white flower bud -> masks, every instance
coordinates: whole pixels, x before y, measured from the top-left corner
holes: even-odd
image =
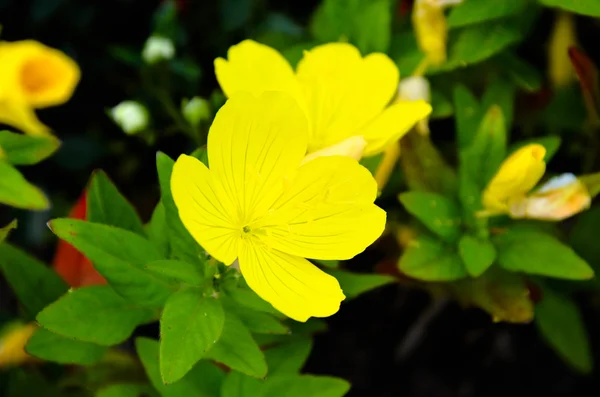
[[[431,104],[431,91],[429,81],[425,78],[421,76],[411,76],[400,80],[398,91],[398,101],[410,101],[423,100]],[[428,123],[429,121],[429,117],[426,118],[419,121],[416,126],[417,131],[423,135],[428,135],[429,129]]]
[[[165,60],[169,60],[173,58],[175,54],[175,48],[173,42],[168,38],[160,36],[152,36],[147,39],[142,52],[142,57],[146,63],[153,64]]]
[[[182,112],[186,120],[193,126],[197,126],[203,121],[207,121],[210,117],[210,109],[208,101],[202,98],[198,97],[194,97],[188,101],[184,101],[182,104]]]
[[[133,101],[124,101],[110,110],[110,115],[115,122],[126,134],[133,135],[146,129],[149,122],[149,115],[147,109],[140,103]]]

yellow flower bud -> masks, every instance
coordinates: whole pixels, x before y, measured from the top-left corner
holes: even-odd
[[[332,145],[311,153],[304,157],[302,164],[304,164],[319,157],[328,156],[334,156],[336,155],[350,157],[356,160],[360,160],[367,142],[362,136],[353,136],[342,141],[336,144]]]
[[[35,324],[30,323],[28,324],[21,324],[12,326],[5,334],[0,337],[0,368],[10,366],[14,366],[19,365],[32,359],[25,351],[24,348],[33,333],[37,328]]]
[[[536,191],[527,197],[511,203],[510,208],[510,215],[514,218],[524,218],[546,220],[562,220],[574,215],[588,208],[591,204],[591,197],[587,187],[574,175],[568,173],[552,178]]]
[[[575,20],[573,15],[567,12],[559,11],[556,18],[550,40],[548,51],[548,68],[549,78],[554,88],[563,87],[575,80],[575,74],[570,60],[568,54],[569,47],[576,45],[576,41]]]
[[[511,203],[523,199],[528,192],[536,185],[543,175],[545,171],[545,166],[544,157],[546,153],[546,149],[541,145],[537,144],[529,144],[517,150],[502,163],[499,169],[486,188],[483,193],[483,204],[487,213],[494,214],[505,213],[509,213],[509,207]]]

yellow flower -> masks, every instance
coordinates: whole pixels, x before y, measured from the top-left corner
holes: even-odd
[[[30,323],[28,324],[20,324],[12,326],[0,339],[0,368],[10,366],[19,365],[33,359],[25,351],[25,346],[33,333],[37,328],[35,324]]]
[[[591,197],[590,193],[584,184],[575,175],[566,173],[556,177],[552,178],[538,189],[532,194],[520,200],[511,203],[510,210],[510,216],[514,218],[524,218],[546,220],[562,220],[574,215],[590,207],[591,203]]]
[[[182,222],[194,238],[212,256],[229,266],[237,259],[239,267],[249,286],[260,296],[286,315],[298,321],[306,321],[310,316],[325,317],[334,314],[345,297],[336,279],[320,270],[304,258],[331,260],[351,258],[361,252],[382,234],[385,224],[385,212],[373,204],[377,191],[376,183],[368,170],[350,158],[343,156],[319,157],[300,166],[307,149],[309,128],[303,112],[290,95],[283,92],[266,92],[257,97],[244,91],[233,95],[217,114],[208,136],[208,157],[210,169],[194,158],[184,155],[180,156],[173,168],[171,188]]]
[[[577,45],[575,22],[575,17],[570,13],[563,11],[558,11],[550,39],[548,50],[548,72],[550,81],[553,87],[557,88],[566,86],[575,80],[575,73],[570,59],[568,53],[569,47]]]
[[[49,128],[40,122],[35,115],[34,109],[44,108],[61,104],[67,101],[71,96],[80,78],[80,72],[77,64],[63,53],[32,40],[12,42],[0,42],[0,122],[20,129],[27,133],[36,135],[49,134]]]
[[[229,48],[227,60],[221,58],[215,59],[215,73],[223,91],[230,98],[236,91],[246,91],[256,95],[266,91],[285,91],[292,95],[304,111],[309,123],[309,138],[307,150],[311,153],[331,146],[353,137],[362,137],[367,143],[364,149],[364,155],[369,156],[383,151],[390,144],[397,141],[417,123],[431,112],[431,107],[423,101],[390,104],[396,93],[399,79],[398,69],[390,58],[381,53],[373,53],[363,58],[355,47],[347,43],[332,43],[319,46],[305,52],[295,71],[282,55],[272,48],[249,39]]]
[[[488,185],[483,193],[483,203],[486,213],[491,214],[509,213],[511,203],[522,200],[529,191],[536,185],[543,175],[545,171],[545,165],[544,158],[546,151],[542,145],[536,144],[529,144],[517,150],[502,163],[498,171]]]
[[[459,4],[463,0],[415,0],[412,16],[412,20],[418,44],[423,53],[425,53],[428,65],[435,66],[443,64],[446,60],[446,47],[448,32],[447,22],[444,13],[444,8],[449,5]]]

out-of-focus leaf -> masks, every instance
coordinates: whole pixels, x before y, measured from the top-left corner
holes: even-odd
[[[95,397],[159,397],[158,393],[148,384],[134,383],[119,383],[117,384],[113,384],[102,388],[96,392]]]
[[[468,25],[499,19],[517,14],[523,10],[527,4],[528,0],[513,0],[509,1],[499,0],[467,0],[462,3],[452,8],[447,19],[448,27],[453,28],[462,27]]]
[[[374,156],[367,157],[363,158],[360,160],[360,164],[362,165],[370,171],[372,175],[376,175],[375,174],[383,158],[383,153],[381,153]],[[319,263],[325,262],[323,261],[319,261]],[[331,262],[333,261],[328,261]]]
[[[12,221],[7,225],[3,227],[0,227],[0,244],[5,241],[9,234],[12,230],[17,228],[18,221],[15,219]]]
[[[459,254],[467,270],[472,277],[478,277],[486,271],[492,264],[496,258],[496,251],[494,245],[488,240],[479,239],[469,235],[463,235],[460,240],[458,246]]]
[[[457,280],[469,276],[458,253],[445,245],[440,241],[430,237],[422,236],[411,242],[402,255],[398,264],[400,271],[408,276],[425,281],[448,281]]]
[[[477,132],[480,121],[480,115],[479,102],[467,88],[462,85],[458,85],[454,88],[453,97],[453,102],[454,102],[457,137],[459,148],[466,148],[471,144]]]
[[[510,147],[508,151],[508,155],[512,154],[515,151],[524,146],[529,144],[536,143],[542,145],[546,150],[546,154],[544,158],[544,162],[549,162],[551,158],[555,155],[559,148],[561,144],[561,138],[558,136],[545,136],[547,137],[536,138],[518,142],[514,144]]]
[[[587,109],[592,119],[597,122],[600,121],[600,79],[598,69],[591,59],[581,50],[575,47],[570,47],[568,53],[572,64],[578,77]]]
[[[580,14],[591,16],[600,17],[600,3],[595,0],[538,0],[541,4],[552,7],[557,7],[569,11]]]
[[[219,6],[222,25],[225,31],[231,31],[240,28],[246,24],[252,15],[252,7],[253,3],[252,0],[224,0],[219,2]]]
[[[440,118],[444,118],[452,116],[454,112],[454,108],[452,102],[440,92],[436,90],[432,90],[431,95],[431,100],[432,112],[430,116],[433,119]]]
[[[55,302],[49,305],[37,315],[36,319],[43,327],[62,336],[85,342],[89,342],[105,346],[115,345],[126,340],[137,326],[151,319],[154,314],[152,310],[140,307],[124,299],[115,293],[110,286],[91,286],[72,290]]]
[[[354,273],[338,269],[327,269],[327,273],[335,277],[338,281],[347,299],[351,299],[384,285],[389,284],[395,281],[395,278],[391,276],[378,274],[372,274]]]
[[[10,163],[16,165],[30,165],[38,163],[50,156],[60,147],[60,141],[54,137],[36,136],[15,133],[4,130],[0,132],[0,147],[3,151],[6,157],[4,158]]]
[[[412,75],[424,58],[424,54],[420,50],[416,38],[412,31],[392,35],[389,53],[391,57],[397,65],[400,72],[400,77]]]
[[[343,379],[325,376],[307,375],[288,375],[269,378],[265,383],[265,387],[260,396],[269,397],[303,397],[307,396],[318,397],[342,397],[350,390],[350,384]]]
[[[515,86],[509,81],[503,78],[497,78],[491,83],[485,91],[481,101],[480,112],[488,112],[494,106],[498,106],[502,112],[507,138],[512,125],[514,109],[514,104]],[[481,117],[485,119],[485,114],[481,114]]]
[[[592,278],[594,273],[587,263],[568,246],[548,234],[529,228],[515,227],[493,237],[493,241],[496,246],[498,254],[498,263],[504,268],[510,271],[526,273],[571,280],[583,280]]]
[[[578,371],[584,373],[590,373],[593,366],[593,361],[587,333],[580,313],[576,305],[567,296],[558,294],[548,288],[544,288],[542,300],[535,307],[535,322],[539,331],[550,345],[565,362]]]
[[[58,387],[47,380],[45,378],[40,371],[22,368],[19,368],[12,372],[8,380],[7,384],[3,384],[6,392],[3,396],[10,397],[36,396],[53,397],[63,397],[64,395],[58,388]]]
[[[541,87],[543,78],[540,72],[527,62],[519,58],[515,55],[507,52],[498,55],[494,60],[499,66],[518,87],[526,91],[533,92],[538,91]]]
[[[63,364],[69,364],[90,365],[100,360],[106,352],[106,348],[102,346],[92,343],[79,341],[58,335],[43,328],[38,328],[29,340],[25,348],[27,352],[31,355],[45,360]]]
[[[175,382],[182,378],[204,355],[218,340],[222,332],[225,316],[220,302],[212,297],[205,297],[202,290],[194,287],[188,287],[180,290],[172,295],[167,301],[160,321],[161,335],[160,358],[160,369],[162,380],[167,384]]]
[[[31,17],[34,22],[39,23],[49,18],[61,7],[65,0],[32,0],[31,8]]]
[[[4,160],[0,159],[0,204],[6,204],[18,208],[34,210],[44,210],[50,207],[50,203],[42,191],[28,182],[17,169]]]
[[[587,118],[587,113],[584,100],[579,87],[575,85],[571,85],[555,91],[550,103],[544,108],[541,114],[540,127],[544,129],[548,134],[555,135],[561,135],[561,133],[570,132],[577,134],[581,133]]]
[[[598,231],[598,225],[600,225],[600,206],[594,206],[589,210],[577,216],[576,221],[570,233],[568,242],[578,255],[588,262],[595,272],[600,272],[600,245],[597,241]],[[594,282],[598,282],[595,278]]]
[[[497,268],[493,267],[481,276],[474,279],[462,280],[453,284],[452,288],[458,299],[463,305],[479,307],[489,313],[495,321],[500,321],[516,323],[526,323],[532,321],[534,314],[533,303],[529,297],[529,290],[522,276]]]
[[[399,199],[407,211],[414,216],[426,226],[431,231],[447,241],[456,241],[460,235],[461,220],[459,210],[455,203],[450,199],[444,196],[434,193],[413,191],[400,194]]]
[[[600,173],[594,173],[592,174],[588,174],[579,176],[579,180],[585,185],[592,199],[600,193]]]
[[[28,315],[33,318],[45,307],[59,298],[68,290],[67,286],[57,273],[52,270],[46,265],[19,249],[7,243],[2,243],[0,246],[0,269],[17,297],[25,309]]]
[[[128,230],[141,236],[145,236],[145,232],[141,221],[134,208],[123,196],[103,171],[97,171],[93,173],[87,192],[87,209],[86,220],[93,222],[117,227],[123,229]]]
[[[145,306],[154,307],[162,306],[172,291],[167,283],[144,269],[146,263],[162,259],[160,255],[151,243],[140,236],[129,231],[109,226],[73,219],[63,218],[50,221],[49,226],[56,235],[70,244],[82,253],[90,260],[101,275],[105,277],[117,293],[129,300]]]

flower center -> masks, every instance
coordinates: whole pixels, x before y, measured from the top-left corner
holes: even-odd
[[[247,225],[243,227],[242,230],[244,234],[248,234],[252,231],[251,230],[250,226]]]

